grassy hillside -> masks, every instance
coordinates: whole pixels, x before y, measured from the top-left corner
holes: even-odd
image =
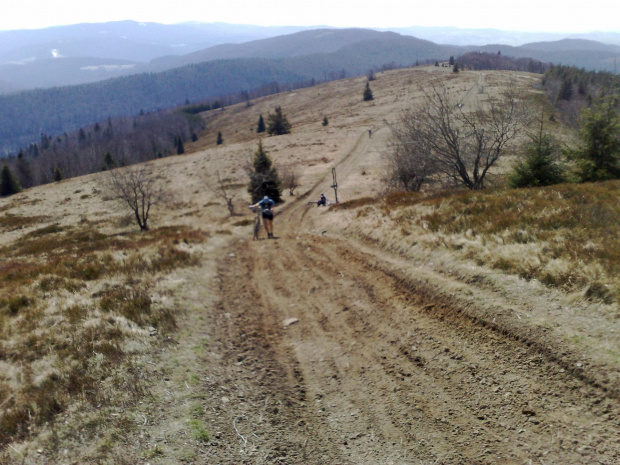
[[[534,315],[528,323],[556,331],[572,345],[616,370],[618,363],[617,349],[606,343],[614,337],[604,329],[617,326],[618,279],[619,183],[522,190],[498,189],[480,192],[419,195],[386,195],[384,156],[389,140],[388,124],[395,121],[400,111],[422,98],[420,88],[439,78],[468,105],[498,93],[511,81],[534,95],[537,75],[511,72],[462,72],[457,75],[431,66],[380,73],[371,84],[375,98],[371,103],[361,100],[366,78],[352,78],[257,99],[251,107],[244,104],[204,113],[206,128],[198,141],[186,144],[186,154],[147,163],[167,193],[167,202],[153,209],[150,231],[139,233],[132,217],[105,190],[97,174],[30,189],[0,201],[0,455],[2,463],[138,463],[236,462],[237,443],[245,438],[236,428],[246,420],[238,412],[224,425],[231,398],[237,397],[236,384],[252,382],[238,377],[245,359],[239,358],[217,370],[223,348],[212,340],[215,324],[229,329],[235,324],[226,308],[239,302],[220,302],[221,270],[228,270],[251,238],[245,167],[260,139],[279,170],[292,169],[298,173],[300,196],[285,196],[284,212],[300,205],[301,217],[291,218],[293,235],[284,239],[301,248],[295,234],[374,243],[387,258],[396,253],[424,272],[435,270],[447,283],[443,293],[454,294],[458,280],[481,284],[480,300],[493,289],[509,297],[528,296],[533,304],[517,311]],[[255,134],[258,116],[271,112],[279,105],[292,124],[292,134],[274,137]],[[333,200],[331,168],[338,168],[340,206],[325,209],[306,207],[307,193],[320,188]],[[237,215],[232,217],[212,187],[218,171],[235,203]],[[517,151],[514,147],[499,171],[506,171]],[[267,242],[277,248],[277,240],[256,243],[257,251]],[[224,144],[216,145],[216,133],[222,132]],[[239,259],[234,266],[250,266]]]
[[[409,248],[447,249],[463,259],[470,259],[478,265],[516,275],[527,280],[536,280],[545,285],[563,290],[575,296],[609,304],[620,304],[620,181],[611,181],[598,184],[570,184],[536,189],[502,190],[495,189],[480,193],[465,192],[454,195],[425,198],[414,194],[396,194],[371,201],[344,203],[338,207],[349,211],[359,219],[352,228],[370,239],[377,240],[384,246],[406,254]],[[370,219],[378,216],[382,219],[380,226]]]

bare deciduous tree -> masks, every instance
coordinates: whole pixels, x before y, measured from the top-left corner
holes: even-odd
[[[465,186],[470,189],[480,189],[484,187],[485,178],[488,172],[505,152],[508,144],[514,140],[529,121],[525,103],[518,95],[514,84],[509,84],[504,92],[497,97],[478,104],[472,109],[466,107],[449,95],[446,87],[440,82],[435,82],[429,89],[422,89],[424,96],[421,104],[404,111],[393,133],[393,145],[401,154],[410,154],[405,160],[409,161],[413,158],[416,168],[412,171],[416,177],[428,175],[428,169],[444,178]]]
[[[400,124],[391,126],[392,136],[386,158],[388,174],[388,181],[391,187],[401,190],[417,192],[428,179],[438,171],[430,152],[430,145],[423,141],[415,141],[411,139],[411,135],[416,129],[410,126],[411,122],[410,120],[403,119]]]
[[[283,187],[289,190],[289,195],[294,196],[295,194],[295,190],[300,186],[299,179],[299,175],[296,169],[292,166],[287,166],[283,168],[281,178]]]
[[[105,194],[110,196],[130,208],[141,230],[147,230],[149,215],[152,207],[161,202],[165,196],[162,184],[159,177],[152,171],[142,166],[131,166],[133,167],[121,168],[108,171],[103,175],[101,182]]]
[[[227,189],[227,187],[224,179],[221,178],[219,171],[216,171],[216,180],[215,182],[206,178],[202,178],[207,188],[213,192],[217,196],[225,201],[227,208],[231,217],[234,215],[234,199]]]

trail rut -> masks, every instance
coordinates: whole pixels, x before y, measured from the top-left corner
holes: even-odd
[[[381,463],[540,463],[613,463],[619,460],[617,404],[526,345],[460,317],[435,310],[443,305],[441,301],[424,302],[406,293],[398,283],[367,260],[364,255],[337,240],[303,235],[263,243],[238,254],[222,276],[224,296],[234,291],[240,304],[226,307],[252,336],[252,345],[242,344],[259,366],[265,357],[277,365],[279,386],[273,397],[289,407],[277,442],[297,437],[298,454],[285,463]],[[283,320],[296,317],[300,322],[283,329]],[[235,282],[243,279],[245,291],[240,293]],[[266,349],[268,355],[256,353]]]
[[[247,382],[243,400],[244,415],[251,430],[263,432],[243,444],[249,463],[443,464],[620,463],[618,401],[603,388],[576,375],[549,350],[489,325],[454,308],[455,301],[447,295],[425,288],[422,280],[407,282],[380,253],[369,253],[350,241],[307,232],[313,228],[304,202],[298,202],[276,218],[276,240],[240,241],[222,257],[219,268],[221,311],[231,322],[219,337],[227,340],[226,356]],[[367,139],[360,139],[339,170],[344,180],[372,145]],[[298,322],[285,327],[285,320]]]

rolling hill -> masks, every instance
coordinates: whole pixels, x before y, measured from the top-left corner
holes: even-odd
[[[435,28],[403,28],[382,32],[370,29],[352,29],[285,27],[266,27],[217,23],[185,23],[173,25],[121,21],[98,24],[83,24],[30,31],[0,31],[0,81],[6,82],[0,92],[6,92],[85,83],[145,72],[158,72],[186,65],[221,59],[256,58],[278,59],[310,55],[335,53],[348,46],[371,40],[383,41],[398,36],[423,42],[415,46],[416,51],[426,48],[422,56],[456,55],[470,51],[491,49],[517,57],[526,57],[596,70],[614,71],[614,60],[618,54],[620,40],[613,34],[578,35],[571,39],[556,35],[507,33],[491,30],[475,31],[447,28],[440,31]],[[535,39],[531,43],[519,44],[516,37]],[[585,39],[589,37],[609,40],[608,44]]]
[[[620,456],[618,307],[591,297],[607,288],[620,290],[617,265],[619,182],[466,192],[386,193],[384,156],[390,139],[390,125],[436,78],[449,83],[449,93],[470,108],[502,91],[511,82],[530,92],[538,77],[529,73],[493,71],[454,73],[431,66],[377,73],[372,103],[360,99],[365,77],[352,78],[256,99],[253,106],[243,104],[203,114],[207,124],[198,141],[187,144],[187,153],[116,170],[124,174],[137,167],[162,187],[169,200],[152,208],[148,231],[140,231],[127,208],[114,201],[101,173],[49,183],[0,200],[0,345],[1,350],[0,391],[0,462],[9,464],[95,463],[173,465],[196,463],[431,464],[615,463]],[[287,167],[298,173],[298,191],[276,209],[275,240],[252,240],[245,165],[260,141],[281,174]],[[269,138],[252,130],[259,116],[272,110],[281,105],[294,128],[291,134]],[[332,168],[338,172],[340,204],[318,208],[307,203],[323,192],[333,201]],[[229,215],[224,201],[209,184],[221,175],[237,213]],[[218,131],[224,135],[224,144],[215,144]],[[592,286],[579,280],[589,272]],[[570,288],[551,281],[563,277]]]
[[[0,153],[8,153],[38,140],[41,133],[54,134],[78,128],[110,117],[136,114],[141,111],[151,111],[181,104],[187,100],[198,101],[251,90],[272,83],[293,83],[325,81],[339,77],[364,74],[373,68],[401,66],[409,66],[417,62],[443,60],[471,51],[487,51],[515,57],[527,57],[544,61],[597,69],[613,69],[620,47],[583,40],[567,40],[516,47],[496,45],[462,47],[439,45],[432,42],[394,33],[360,29],[317,29],[238,44],[219,45],[181,56],[169,56],[152,60],[148,63],[98,58],[62,57],[34,61],[20,65],[5,65],[3,88],[15,88],[17,80],[21,85],[40,87],[41,81],[54,88],[0,96]],[[59,83],[76,84],[71,87],[60,87]],[[79,85],[89,80],[100,80],[96,83]]]

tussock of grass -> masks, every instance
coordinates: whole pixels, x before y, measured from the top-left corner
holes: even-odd
[[[253,224],[253,218],[245,218],[247,219],[243,219],[234,223],[233,222],[233,226],[248,226]]]
[[[361,198],[343,202],[330,206],[331,209],[340,210],[348,210],[358,208],[366,205],[373,204],[377,203],[377,199],[368,197]]]
[[[105,312],[109,312],[120,315],[132,321],[141,326],[151,326],[165,330],[167,332],[176,328],[176,319],[172,311],[168,309],[158,309],[153,307],[151,298],[146,288],[115,286],[115,287],[102,291],[99,306]]]
[[[197,419],[193,419],[189,421],[190,430],[191,428],[193,438],[197,441],[203,443],[208,442],[209,438],[209,435],[205,428],[203,422]]]
[[[180,227],[168,227],[149,231],[107,235],[96,229],[91,222],[83,222],[77,227],[67,228],[56,225],[45,226],[25,234],[14,244],[4,247],[0,254],[0,359],[3,368],[0,375],[0,447],[16,439],[25,438],[33,432],[33,427],[46,424],[70,405],[80,401],[99,408],[147,396],[143,377],[127,355],[141,345],[145,346],[176,329],[176,310],[153,302],[150,282],[154,275],[197,264],[199,258],[183,249],[206,240],[207,235],[201,231]],[[29,222],[12,216],[12,227]],[[104,423],[99,422],[93,426],[93,439]],[[104,278],[108,282],[127,282],[102,286],[97,281]],[[85,293],[93,286],[103,289],[90,295]]]
[[[518,275],[526,279],[536,279],[549,286],[582,292],[585,297],[609,303],[620,302],[620,181],[612,181],[598,184],[569,184],[529,189],[462,192],[426,198],[418,194],[404,193],[392,194],[376,199],[363,199],[342,204],[337,208],[357,209],[357,217],[382,217],[381,221],[375,220],[372,226],[384,232],[387,227],[393,236],[397,230],[405,242],[414,240],[430,247],[447,247],[480,264]]]
[[[29,217],[10,214],[7,214],[0,216],[0,227],[9,230],[14,230],[23,228],[35,224],[40,223],[47,220],[48,218],[44,216],[33,216]]]
[[[48,234],[52,234],[61,232],[65,229],[57,224],[53,224],[48,226],[37,229],[28,233],[23,237],[27,239],[38,237]]]

